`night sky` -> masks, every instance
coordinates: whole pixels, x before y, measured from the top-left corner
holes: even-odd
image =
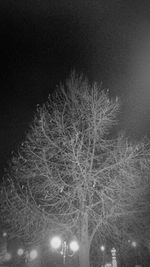
[[[48,94],[54,90],[56,85],[67,77],[73,68],[79,73],[83,72],[91,81],[103,82],[103,86],[110,89],[110,95],[114,96],[118,95],[121,99],[122,105],[119,125],[120,129],[125,129],[127,133],[134,138],[140,138],[145,134],[149,135],[150,131],[150,10],[149,1],[118,0],[23,0],[0,0],[0,7],[0,86],[1,90],[0,105],[0,175],[2,176],[4,167],[7,161],[11,156],[11,151],[15,150],[24,137],[29,125],[32,121],[36,109],[36,105],[44,103],[47,100]]]

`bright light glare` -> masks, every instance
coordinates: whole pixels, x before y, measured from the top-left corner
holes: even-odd
[[[105,250],[105,246],[102,245],[100,248],[102,252],[103,251]]]
[[[17,251],[18,256],[22,256],[24,252],[25,251],[21,248],[20,247]]]
[[[56,249],[60,248],[61,244],[61,240],[60,237],[56,237],[58,236],[54,237],[53,237],[50,242],[50,243],[52,247],[52,248]]]
[[[138,244],[134,241],[132,241],[131,245],[134,247],[138,246],[136,245]]]
[[[36,259],[38,255],[37,250],[33,249],[30,253],[29,256],[30,254],[30,260],[32,260]]]
[[[3,232],[3,237],[6,237],[7,236],[7,232]]]
[[[71,241],[70,245],[69,245],[71,250],[74,252],[78,251],[79,249],[79,243],[78,245],[77,241],[73,240],[75,241]]]
[[[5,260],[8,261],[11,259],[11,254],[7,252],[5,256]]]

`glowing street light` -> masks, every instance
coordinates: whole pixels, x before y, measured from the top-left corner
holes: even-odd
[[[29,261],[35,260],[38,256],[38,253],[36,249],[32,249],[31,251],[25,250],[23,248],[19,248],[17,251],[17,255],[20,257],[22,257],[22,255],[25,260],[26,265],[28,266]]]
[[[105,251],[105,246],[103,245],[100,247],[101,251]]]
[[[5,260],[8,261],[12,258],[12,256],[8,251],[5,256]]]
[[[50,240],[51,247],[55,249],[57,249],[61,247],[61,242],[62,242],[60,238],[61,237],[56,236],[54,237]]]
[[[77,241],[76,240],[72,240],[74,241],[71,241],[69,245],[71,251],[72,250],[73,252],[77,252],[79,249],[79,245]]]
[[[138,243],[136,241],[132,241],[131,243],[131,247],[132,246],[134,250],[135,256],[136,265],[137,265],[138,259],[137,255],[138,256],[137,254],[138,252],[137,253],[138,247]]]
[[[22,256],[24,253],[24,249],[20,248],[17,250],[17,255],[20,256]]]
[[[32,249],[34,250],[31,250],[29,254],[29,258],[31,261],[37,258],[38,254],[38,253],[36,249]]]
[[[72,257],[79,249],[79,245],[77,241],[76,240],[72,240],[69,244],[65,241],[60,238],[59,236],[57,236],[53,237],[50,241],[50,244],[52,248],[56,250],[56,252],[61,254],[63,257],[63,261],[64,265],[66,261],[66,256]]]
[[[132,241],[131,245],[133,246],[131,247],[135,247],[133,248],[137,247],[137,242],[133,241]]]
[[[5,237],[7,236],[7,232],[3,232],[2,236],[3,234],[3,237]]]
[[[102,266],[104,266],[105,262],[105,246],[103,244],[100,248],[100,250],[103,252],[102,257]]]

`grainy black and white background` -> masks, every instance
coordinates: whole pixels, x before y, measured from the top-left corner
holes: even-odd
[[[149,1],[108,0],[19,0],[6,0],[0,2],[0,87],[1,91],[0,104],[0,175],[3,176],[3,169],[7,161],[11,156],[11,151],[15,150],[23,138],[28,128],[29,123],[32,121],[37,104],[41,104],[47,100],[48,94],[54,90],[56,85],[67,77],[72,69],[84,73],[91,81],[103,82],[103,86],[110,89],[111,96],[117,95],[121,98],[122,106],[119,123],[119,127],[126,130],[128,134],[134,138],[140,138],[145,134],[149,135],[150,131],[150,14],[150,6]]]

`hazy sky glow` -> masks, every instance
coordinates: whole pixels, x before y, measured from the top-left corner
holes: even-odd
[[[117,95],[121,97],[122,105],[122,111],[120,119],[120,127],[126,129],[127,133],[135,137],[142,137],[145,133],[149,135],[150,125],[150,53],[150,23],[149,16],[150,12],[149,1],[120,1],[104,0],[100,1],[96,0],[89,1],[75,0],[56,1],[44,0],[38,1],[32,0],[28,1],[24,0],[15,1],[11,0],[6,0],[0,2],[0,11],[1,55],[0,59],[1,75],[0,83],[2,95],[1,94],[0,117],[1,126],[0,133],[0,169],[2,169],[12,150],[16,148],[26,132],[29,122],[31,122],[36,108],[36,104],[46,102],[48,94],[54,90],[56,84],[65,79],[73,68],[80,72],[82,72],[92,80],[100,82],[103,81],[104,87],[109,87],[112,96]]]

